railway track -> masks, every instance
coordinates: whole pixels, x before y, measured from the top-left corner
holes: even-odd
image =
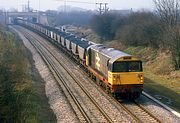
[[[30,40],[32,45],[34,46],[43,59],[46,63],[50,70],[53,74],[56,79],[57,80],[58,80],[59,87],[60,86],[59,82],[62,82],[63,85],[66,89],[71,97],[78,108],[80,112],[84,118],[83,122],[87,122],[91,123],[94,122],[87,112],[86,111],[82,106],[81,102],[79,100],[72,91],[70,87],[69,87],[59,71],[58,71],[57,67],[53,61],[52,57],[56,60],[57,60],[55,56],[45,47],[43,47],[43,44],[42,44],[30,34],[26,32],[24,32],[24,34],[28,40]],[[66,68],[66,66],[59,62],[58,62],[67,72],[72,78],[79,86],[88,97],[94,105],[101,113],[101,115],[105,118],[106,122],[113,123],[112,119],[110,118],[102,108],[94,99],[88,92],[81,84],[76,78],[76,77],[72,75],[70,71]],[[48,51],[50,56],[46,55],[49,54],[44,50]]]
[[[135,101],[133,102],[124,102],[121,100],[119,100],[118,103],[119,107],[120,106],[125,110],[131,114],[131,116],[133,116],[136,120],[136,121],[144,123],[160,123],[162,122],[158,119],[152,114],[148,111],[142,106]]]
[[[113,104],[114,102],[114,106],[115,104],[117,109],[118,107],[119,106],[124,109],[127,113],[133,117],[135,121],[145,123],[162,123],[159,119],[147,110],[140,104],[139,104],[135,101],[129,102],[125,102],[122,100],[116,99],[111,95],[109,93],[110,101],[111,99]],[[104,89],[103,89],[98,90],[100,91],[104,91],[102,92],[104,95],[105,97],[106,95],[104,93],[108,94],[107,93]],[[87,77],[87,73],[86,73],[82,71],[82,74],[86,74]],[[99,87],[98,83],[96,83],[96,86]]]
[[[139,104],[135,102],[131,103],[126,103],[118,102],[118,100],[113,100],[115,99],[111,97],[114,102],[112,103],[117,103],[114,105],[118,105],[125,110],[128,114],[132,116],[135,121],[140,122],[160,122],[158,123],[162,122],[154,116],[140,105]],[[43,48],[42,49],[43,44],[38,44],[38,46],[37,45],[34,41],[34,44],[32,43],[36,48],[41,55],[42,57],[46,62],[53,74],[53,75],[57,76],[54,78],[59,78],[62,82],[63,80],[64,86],[66,85],[68,91],[68,85],[67,87],[66,83],[63,79],[62,75],[59,73],[56,67],[52,62],[50,58],[48,58],[47,54],[42,52]],[[84,89],[84,87],[78,81],[71,73],[72,72],[68,70],[65,65],[64,65],[60,62],[59,61],[54,54],[49,51],[49,49],[45,48],[54,58],[55,59],[57,60],[59,64],[61,64],[63,68],[67,70],[67,72],[73,79],[73,80],[77,82],[78,84],[91,100],[97,108],[99,108],[100,111],[103,115],[107,121],[108,122],[113,122],[112,120],[103,110],[96,102],[88,93],[86,89]],[[91,121],[91,117],[90,119],[84,110],[83,112],[83,109],[81,105],[79,106],[78,106],[80,111],[84,118],[86,122],[94,122],[92,121]],[[72,97],[76,103],[76,105],[80,105],[78,103],[78,100],[74,99],[76,97]],[[31,39],[29,40],[38,40],[33,37],[33,36],[29,34],[29,37],[33,38]],[[79,72],[82,72],[84,74],[86,73],[81,71]],[[100,91],[103,91],[101,88]],[[69,92],[71,93],[73,92]],[[66,59],[66,56],[65,57]],[[71,91],[70,89],[69,90]]]

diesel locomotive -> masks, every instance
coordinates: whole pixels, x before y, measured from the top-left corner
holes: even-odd
[[[15,21],[17,22],[17,24],[36,31],[38,33],[47,37],[52,40],[55,44],[65,49],[66,52],[71,55],[85,68],[89,75],[90,76],[95,80],[96,80],[99,85],[102,86],[109,92],[116,96],[120,96],[119,95],[134,99],[139,97],[143,90],[144,78],[142,65],[142,61],[139,59],[131,55],[124,53],[124,52],[107,47],[102,44],[96,44],[92,42],[86,40],[82,40],[82,39],[72,34],[53,28],[54,27],[45,26],[41,24],[28,22],[28,21],[20,19],[19,19]]]

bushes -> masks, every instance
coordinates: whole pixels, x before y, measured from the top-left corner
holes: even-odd
[[[113,39],[115,35],[115,29],[112,28],[112,23],[113,25],[114,19],[117,17],[113,14],[104,14],[100,16],[97,15],[93,16],[92,20],[91,21],[91,27],[102,39],[106,40]]]
[[[21,122],[25,121],[24,117],[29,114],[23,114],[22,112],[27,108],[25,102],[24,104],[24,100],[28,101],[27,96],[32,96],[32,91],[31,93],[32,86],[31,79],[30,75],[28,75],[27,67],[29,66],[29,63],[26,58],[23,50],[22,45],[18,40],[16,36],[6,31],[2,31],[2,29],[1,28],[0,47],[1,51],[0,62],[0,91],[1,89],[0,104],[1,109],[0,112],[0,121],[5,122]],[[13,40],[15,39],[16,41]]]
[[[92,20],[91,22],[91,26],[94,31],[105,40],[112,39],[116,39],[120,40],[123,44],[127,45],[136,46],[147,46],[158,47],[159,45],[159,37],[161,29],[160,28],[159,24],[159,20],[157,16],[150,12],[137,12],[135,13],[131,13],[130,15],[124,16],[119,15],[115,14],[111,14],[95,15]]]
[[[32,74],[32,67],[29,61],[27,51],[20,40],[16,35],[11,33],[7,31],[5,31],[5,28],[1,28],[0,31],[0,122],[5,123],[3,122],[13,123],[17,122],[18,123],[31,122],[33,123],[43,121],[43,119],[51,119],[53,123],[53,121],[54,117],[51,112],[43,112],[49,109],[46,107],[48,107],[47,100],[43,100],[45,95],[40,95],[36,92],[37,90],[35,89],[42,89],[42,87],[37,88],[32,81],[35,79],[31,77],[33,77]],[[47,117],[39,117],[48,113]],[[45,121],[48,122],[50,121]]]

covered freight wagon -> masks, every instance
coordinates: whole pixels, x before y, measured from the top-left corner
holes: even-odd
[[[72,48],[71,45],[72,40],[76,37],[74,35],[70,35],[66,37],[65,36],[66,43],[66,47],[70,52]]]

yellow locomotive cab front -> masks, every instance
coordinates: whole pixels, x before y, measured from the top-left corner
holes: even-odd
[[[118,73],[110,72],[109,70],[108,75],[108,82],[112,85],[128,85],[132,84],[130,85],[135,84],[144,84],[144,77],[143,72],[116,72]]]
[[[109,71],[108,72],[108,82],[112,85],[135,85],[135,84],[137,85],[144,84],[144,76],[142,70],[142,62],[137,59],[135,59],[131,57],[127,58],[129,59],[125,58],[122,58],[115,61],[114,62],[110,67]]]

